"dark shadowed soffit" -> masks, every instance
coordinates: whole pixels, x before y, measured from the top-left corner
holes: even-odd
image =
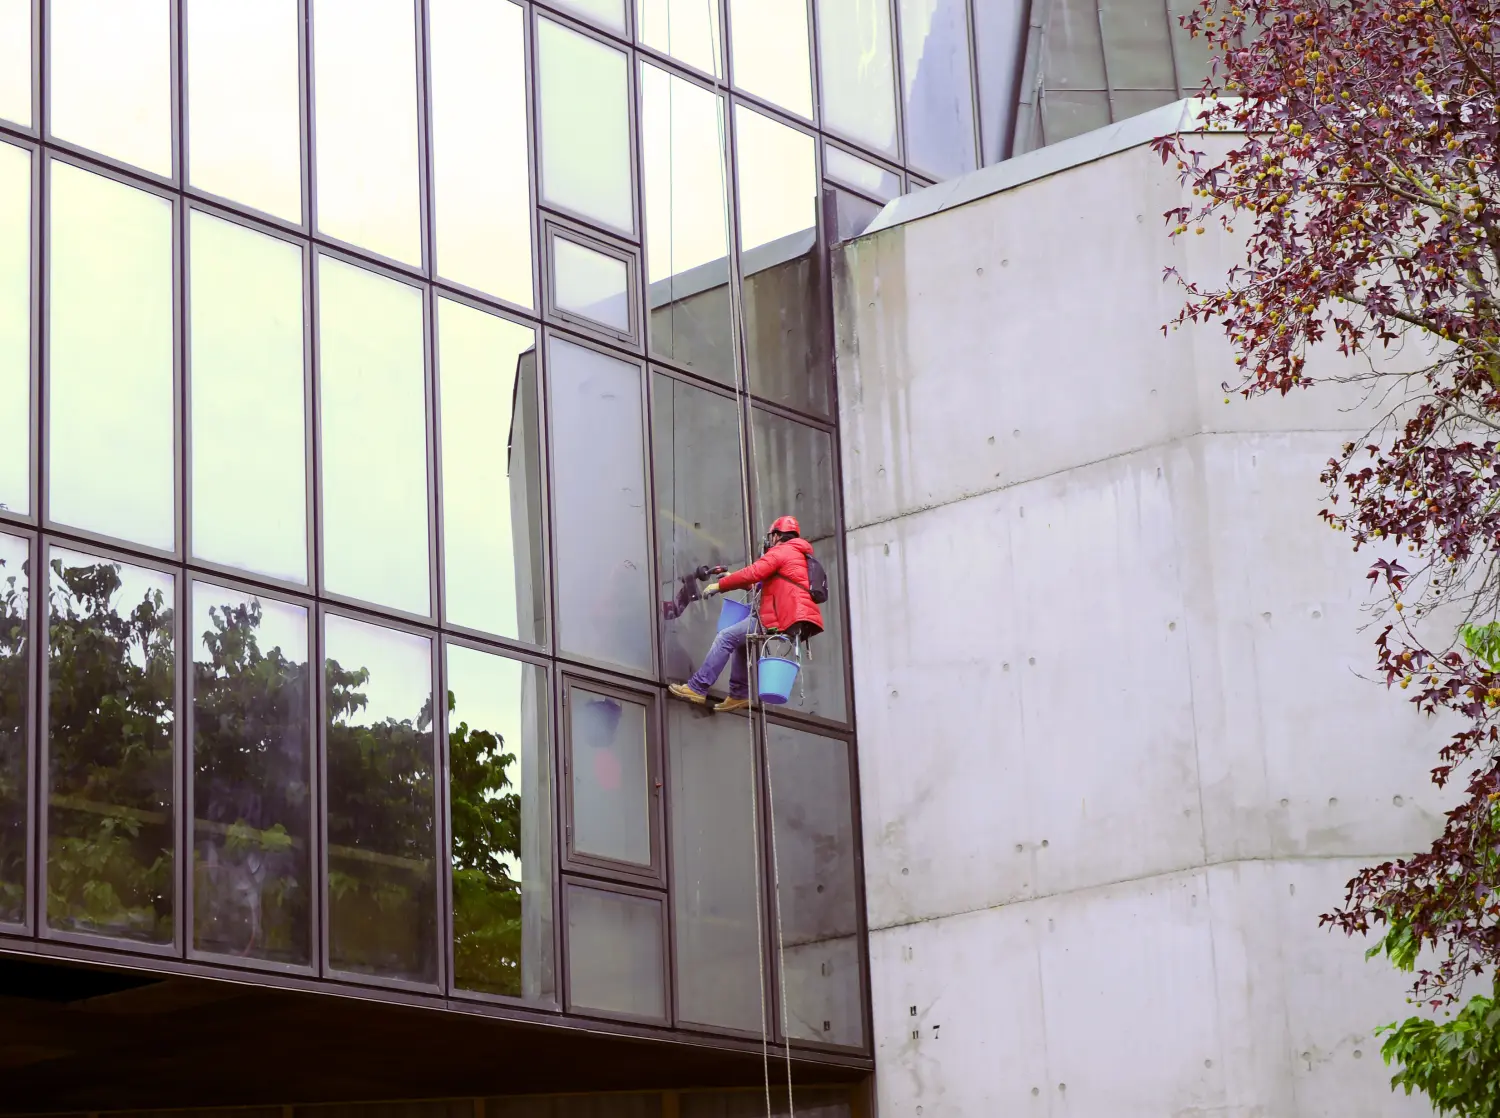
[[[755,1086],[762,1082],[761,1052],[727,1050],[697,1044],[616,1036],[521,1023],[462,1013],[260,986],[60,965],[0,955],[0,1114],[230,1106],[586,1091]],[[794,1060],[795,1079],[808,1084],[858,1081],[868,1068]]]

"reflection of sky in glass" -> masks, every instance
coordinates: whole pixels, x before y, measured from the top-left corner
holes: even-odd
[[[275,649],[280,649],[284,657],[292,663],[305,664],[308,658],[307,609],[270,598],[247,594],[227,588],[202,582],[193,582],[192,629],[190,636],[195,663],[212,663],[203,635],[216,630],[209,610],[217,610],[222,618],[225,610],[248,606],[258,600],[262,611],[261,621],[256,633],[258,648],[263,655],[269,655]]]
[[[822,105],[825,126],[862,141],[877,150],[895,152],[896,145],[895,90],[889,0],[820,0],[818,5],[820,66],[822,75]]]
[[[0,117],[24,126],[31,126],[32,69],[31,64],[32,30],[31,26],[32,0],[0,0]]]
[[[171,81],[171,5],[169,0],[50,0],[49,42],[50,64],[49,128],[54,136],[163,176],[172,174]]]
[[[302,251],[297,246],[195,211],[190,218],[190,322],[192,547],[198,557],[302,583],[307,579]]]
[[[368,699],[367,705],[352,715],[348,725],[367,726],[388,719],[416,722],[431,694],[431,646],[428,638],[354,620],[337,614],[325,617],[325,651],[328,659],[351,671],[366,668],[370,673],[369,680],[357,690]]]
[[[300,24],[297,0],[186,0],[189,176],[193,186],[296,223],[302,219],[299,32]]]
[[[740,226],[742,250],[747,251],[787,235],[816,227],[816,182],[815,142],[810,136],[738,105],[735,116],[738,145],[738,178],[740,189]]]
[[[0,142],[0,507],[23,513],[29,512],[31,301],[30,287],[31,265],[31,157],[26,150]]]
[[[735,84],[746,91],[809,119],[813,116],[806,0],[730,0],[731,49]]]
[[[624,54],[546,19],[538,21],[537,46],[543,190],[548,200],[626,232],[634,231],[627,103],[627,63]]]
[[[555,0],[556,6],[583,16],[588,19],[623,34],[626,28],[625,17],[625,0]]]
[[[328,235],[408,264],[421,264],[421,244],[417,150],[416,31],[413,0],[313,0],[317,200],[318,228]]]
[[[324,581],[328,590],[422,615],[429,611],[426,419],[422,294],[416,288],[326,257],[318,259]]]
[[[58,522],[167,550],[174,543],[174,470],[172,205],[164,199],[56,161],[51,164],[49,424],[48,456],[51,518]]]
[[[719,97],[699,87],[645,63],[641,67],[641,120],[644,172],[648,282],[654,283],[697,266],[726,258],[725,173],[723,165]]]
[[[561,236],[553,239],[553,274],[556,306],[560,310],[584,315],[624,333],[630,329],[627,269],[624,260],[593,250]]]
[[[434,197],[437,269],[443,277],[527,307],[532,305],[529,157],[526,109],[523,9],[505,0],[429,0],[429,35]]]
[[[521,760],[523,747],[522,697],[529,669],[517,661],[458,645],[447,645],[447,685],[454,698],[455,707],[449,718],[449,729],[455,729],[462,721],[473,731],[484,730],[500,736],[504,751],[515,758],[505,769],[513,793],[523,793]],[[522,881],[523,868],[519,859],[507,857],[503,859],[513,880]]]
[[[516,574],[516,550],[527,543],[514,540],[507,445],[511,435],[518,356],[535,345],[534,330],[447,299],[438,299],[438,347],[443,477],[445,608],[450,622],[503,636],[518,637]]]
[[[963,0],[900,0],[900,21],[909,161],[946,177],[954,177],[974,168],[973,100],[970,76],[967,7]]]
[[[718,0],[637,0],[637,38],[641,42],[688,65],[716,76],[721,76],[720,58],[719,9]]]
[[[154,570],[52,546],[50,550],[48,566],[50,583],[55,590],[62,589],[56,573],[51,571],[52,564],[60,561],[64,570],[105,566],[116,567],[121,585],[108,602],[110,612],[119,617],[127,617],[152,594],[159,593],[162,597],[161,612],[171,612],[174,608],[174,581],[171,575]],[[146,660],[139,640],[132,640],[127,657],[136,667],[144,669]],[[160,716],[167,722],[171,722],[172,714],[168,710]]]
[[[896,174],[831,145],[825,144],[825,167],[829,176],[887,201],[899,195],[901,191],[900,177]]]

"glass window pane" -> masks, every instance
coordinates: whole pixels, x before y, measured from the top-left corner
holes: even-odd
[[[319,257],[321,438],[324,584],[329,591],[422,615],[429,613],[427,449],[422,294],[418,289],[327,257]]]
[[[49,43],[49,127],[53,136],[168,178],[173,172],[171,49],[171,0],[50,0]]]
[[[190,405],[191,409],[192,549],[196,557],[300,583],[307,581],[306,436],[303,317],[303,259],[300,247],[195,211],[190,216]]]
[[[33,58],[32,0],[0,0],[0,117],[29,128],[32,122]]]
[[[844,588],[838,546],[840,530],[836,500],[833,439],[829,433],[756,409],[752,415],[756,469],[754,495],[757,527],[763,530],[776,518],[788,514],[798,518],[803,538],[810,542],[829,579],[829,600],[820,606],[826,631],[812,641],[810,658],[806,655],[789,707],[841,721],[848,717],[844,679],[847,656],[843,635]]]
[[[787,1031],[791,1038],[854,1046],[863,1043],[862,985],[860,966],[859,904],[848,747],[841,741],[774,724],[767,727],[767,754],[780,885],[778,895],[784,951]]]
[[[52,547],[48,587],[48,657],[47,922],[53,930],[85,932],[149,943],[173,941],[174,863],[175,616],[172,575]]]
[[[302,222],[300,53],[299,40],[301,25],[297,0],[186,0],[188,106],[187,110],[189,179],[193,186],[293,222]]]
[[[543,641],[546,631],[542,533],[542,481],[538,423],[538,385],[534,330],[447,299],[438,299],[438,364],[440,376],[445,607],[448,622],[533,643]]]
[[[540,108],[542,185],[545,200],[627,233],[634,232],[631,175],[627,58],[623,53],[545,19],[538,21],[538,92]]]
[[[32,158],[28,150],[0,142],[0,508],[24,514],[31,512],[32,340],[33,275],[32,194]]]
[[[639,41],[690,66],[718,77],[722,76],[720,61],[720,17],[718,0],[637,0],[637,37]]]
[[[427,638],[329,614],[325,620],[327,863],[329,965],[334,969],[426,982],[435,981],[438,954],[433,772],[434,762],[431,644]]]
[[[194,947],[203,951],[306,966],[312,960],[311,925],[312,890],[311,835],[313,817],[311,691],[307,609],[195,581],[192,588],[192,724]]]
[[[1175,89],[1176,84],[1166,10],[1161,0],[1100,0],[1100,16],[1105,57],[1111,85],[1116,89]],[[1116,119],[1123,119],[1123,114],[1116,113]]]
[[[642,133],[651,352],[726,384],[735,383],[734,341],[728,285],[728,228],[722,99],[691,83],[645,63],[641,65]]]
[[[622,35],[626,33],[626,15],[625,0],[553,0],[554,6],[588,19]]]
[[[824,144],[825,170],[828,177],[836,180],[853,189],[859,190],[885,201],[890,201],[901,194],[901,180],[899,174],[862,159],[830,144]]]
[[[1178,93],[1174,90],[1141,91],[1137,90],[1117,90],[1111,98],[1113,119],[1118,121],[1150,111],[1178,100]]]
[[[454,938],[454,983],[460,988],[538,1000],[553,1000],[556,991],[553,961],[551,762],[549,725],[550,693],[546,669],[451,644],[446,648],[448,680],[448,733]]]
[[[572,1007],[660,1020],[667,1015],[663,959],[663,911],[659,900],[568,885],[567,931],[570,1002]]]
[[[835,220],[834,241],[840,243],[853,239],[863,233],[883,209],[879,204],[834,188]]]
[[[730,0],[730,46],[735,86],[807,119],[813,117],[810,54],[806,0]]]
[[[29,697],[31,693],[29,662],[30,636],[29,576],[30,570],[27,540],[0,533],[0,923],[18,924],[26,920],[26,887],[28,819]]]
[[[895,80],[892,53],[889,0],[822,0],[817,4],[824,126],[858,140],[875,150],[896,153]]]
[[[51,165],[48,473],[50,518],[58,522],[163,549],[173,548],[175,538],[173,274],[173,207],[169,201],[55,160]]]
[[[408,264],[422,264],[417,129],[416,28],[413,0],[313,0],[317,225],[322,233]]]
[[[761,946],[756,814],[758,807],[753,726],[751,720],[711,716],[680,702],[668,705],[672,816],[672,866],[678,1018],[691,1023],[758,1032],[761,1028],[760,954]]]
[[[1104,92],[1057,90],[1046,90],[1042,105],[1046,143],[1051,144],[1108,125],[1110,121],[1110,109],[1108,95]]]
[[[558,643],[563,652],[645,671],[651,667],[653,630],[648,548],[644,447],[639,366],[554,338],[549,343],[551,410],[558,617]]]
[[[516,4],[483,0],[429,0],[429,34],[436,266],[441,277],[526,307],[532,307],[532,270],[530,160],[527,126],[524,13]]]
[[[1017,70],[1022,65],[1030,5],[1021,0],[988,0],[973,6],[974,35],[977,63],[983,165],[989,165],[1009,157],[1016,110]]]
[[[827,351],[818,233],[816,148],[813,137],[737,105],[735,115],[738,144],[739,213],[750,389],[756,394],[804,411],[826,413],[830,406],[831,365]]]
[[[649,867],[652,863],[651,820],[652,793],[648,765],[647,708],[643,705],[573,687],[569,693],[571,798],[572,802],[572,850],[576,853]]]
[[[703,585],[694,574],[701,567],[742,568],[749,560],[744,524],[739,411],[734,400],[658,373],[654,376],[653,425],[654,482],[656,487],[658,575],[663,617],[663,670],[667,680],[688,680],[695,672],[717,633],[721,599],[698,600]]]
[[[1208,40],[1201,34],[1194,36],[1182,26],[1180,20],[1191,13],[1197,6],[1190,0],[1169,0],[1167,7],[1167,26],[1176,50],[1175,56],[1181,95],[1186,96],[1195,95],[1213,70],[1214,52]]]
[[[552,256],[553,301],[557,310],[582,316],[623,333],[631,333],[631,324],[628,269],[624,260],[596,251],[564,237],[552,237]]]
[[[1097,0],[1056,0],[1051,4],[1044,40],[1046,53],[1043,66],[1046,89],[1081,89],[1104,90],[1106,85]],[[1054,142],[1049,131],[1048,142]]]
[[[967,3],[963,0],[899,0],[905,98],[904,103],[908,161],[944,177],[954,177],[975,168],[972,80],[970,64]]]

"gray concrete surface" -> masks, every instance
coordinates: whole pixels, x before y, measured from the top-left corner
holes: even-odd
[[[1160,278],[1167,264],[1209,281],[1222,274],[1238,248],[1228,234],[1167,242],[1161,216],[1184,192],[1150,149],[1135,145],[1060,167],[1050,149],[989,192],[945,184],[973,199],[892,225],[849,245],[835,269],[843,458],[880,1118],[991,1118],[1006,1116],[1295,1118],[1425,1114],[1424,1103],[1391,1094],[1372,1027],[1407,1014],[1404,979],[1317,923],[1361,864],[1421,848],[1436,831],[1444,804],[1426,778],[1443,731],[1366,677],[1373,662],[1364,575],[1371,560],[1318,522],[1320,466],[1375,415],[1347,385],[1271,400],[1224,402],[1233,364],[1216,328],[1162,333],[1183,295]]]

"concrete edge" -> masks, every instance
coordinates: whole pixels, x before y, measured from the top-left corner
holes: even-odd
[[[886,205],[862,236],[866,236],[975,201],[1148,143],[1159,137],[1182,132],[1204,132],[1200,117],[1210,103],[1206,99],[1194,97],[1183,99],[1105,127],[1044,147],[898,198]]]

